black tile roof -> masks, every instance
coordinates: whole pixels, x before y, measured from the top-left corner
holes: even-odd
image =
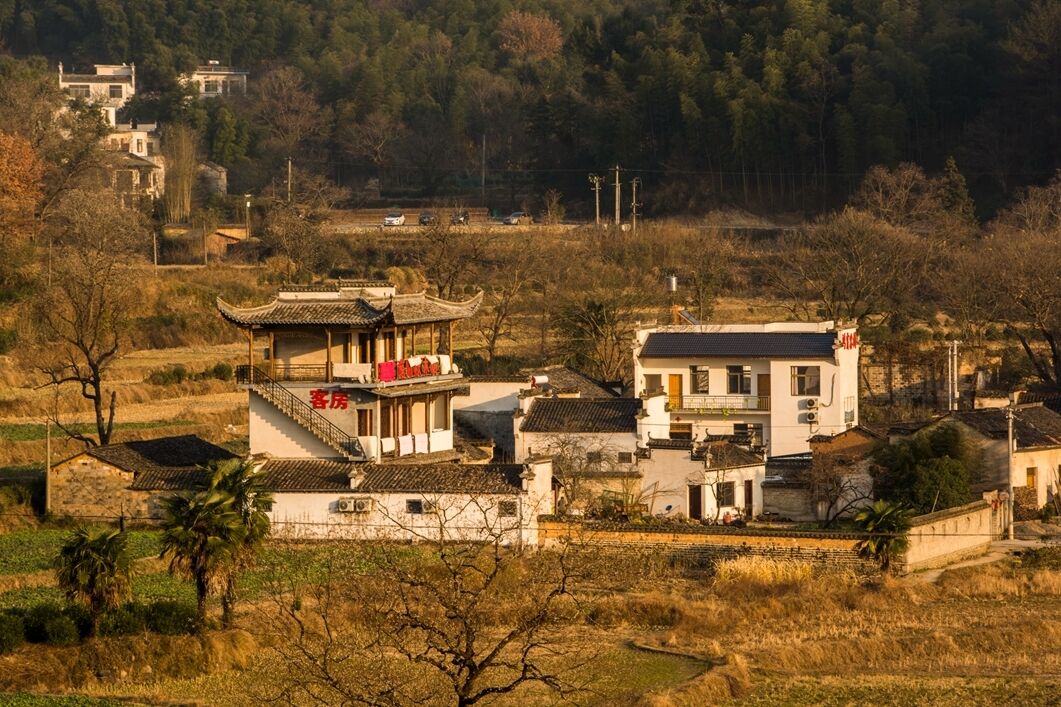
[[[715,469],[721,469],[763,465],[764,461],[762,457],[738,445],[728,442],[716,442],[697,448],[698,455],[710,455],[708,462],[708,468]]]
[[[1014,416],[1014,431],[1017,449],[1061,446],[1061,415],[1039,404],[1017,407]],[[994,439],[1006,439],[1008,435],[1008,425],[1005,408],[989,408],[977,410],[954,412],[953,417],[985,436]]]
[[[523,432],[542,433],[613,433],[636,432],[636,417],[641,409],[641,400],[631,398],[540,398],[535,398],[520,427]]]
[[[655,332],[649,334],[639,356],[643,358],[689,358],[712,357],[773,358],[833,358],[836,333],[780,332],[721,332],[711,333],[689,332]]]
[[[1043,404],[1043,406],[1057,413],[1061,414],[1061,391],[1050,392],[1034,391],[1025,391],[1020,394],[1019,403],[1029,403],[1038,402]]]
[[[515,494],[521,491],[523,466],[516,464],[464,464],[452,463],[379,465],[316,459],[271,459],[264,464],[263,469],[266,487],[273,492],[328,492],[367,493],[399,492],[418,493],[470,493]],[[356,488],[351,488],[350,472],[356,472],[364,476]]]
[[[194,488],[206,482],[206,473],[203,468],[211,461],[236,458],[232,452],[208,442],[195,435],[183,435],[149,440],[124,442],[97,447],[87,450],[87,454],[108,464],[135,474],[131,489],[138,490],[178,490]]]
[[[680,439],[652,438],[650,437],[648,441],[649,448],[658,449],[666,449],[691,450],[693,443],[691,439]]]
[[[361,327],[410,324],[458,320],[470,317],[476,312],[482,301],[482,291],[462,302],[449,302],[423,293],[396,295],[392,297],[361,297],[326,299],[301,300],[278,297],[268,304],[257,307],[238,307],[217,298],[217,306],[222,316],[232,323],[242,326],[326,325]]]

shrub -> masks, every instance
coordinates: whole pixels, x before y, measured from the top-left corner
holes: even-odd
[[[71,620],[76,627],[80,638],[84,638],[92,634],[92,617],[87,607],[80,603],[72,603],[63,608],[62,615]]]
[[[230,381],[233,377],[233,367],[228,362],[218,362],[210,370],[211,377],[221,381]]]
[[[175,601],[159,601],[147,606],[145,613],[145,619],[148,629],[158,633],[172,635],[194,633],[196,629],[196,610],[194,606],[186,603]]]
[[[67,616],[61,614],[46,621],[44,625],[44,631],[46,642],[52,645],[72,645],[78,642],[80,638],[80,634],[77,626],[73,620]]]
[[[145,382],[155,385],[174,385],[183,383],[188,377],[188,371],[183,365],[177,364],[177,365],[163,369],[151,372]]]
[[[25,638],[24,623],[22,617],[10,613],[0,614],[0,654],[8,653],[16,649],[24,642]]]
[[[101,636],[120,636],[141,633],[145,631],[147,627],[145,618],[146,608],[139,604],[131,603],[106,613],[101,617],[99,631]]]
[[[62,616],[62,612],[59,606],[49,603],[35,605],[27,611],[24,620],[24,629],[26,640],[35,643],[44,643],[47,639],[46,624],[53,619]]]
[[[17,332],[14,330],[4,329],[0,329],[0,355],[6,354],[13,350],[17,341]]]

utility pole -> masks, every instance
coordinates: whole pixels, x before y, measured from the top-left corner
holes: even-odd
[[[157,278],[158,273],[158,228],[152,229],[153,247],[153,257],[154,271]]]
[[[245,219],[246,223],[245,228],[245,239],[249,240],[251,236],[251,194],[248,193],[244,195],[245,199]]]
[[[287,159],[287,202],[290,203],[292,199],[292,160],[290,156]]]
[[[636,232],[637,226],[638,209],[640,205],[637,200],[637,191],[641,181],[639,177],[634,177],[631,181],[632,192],[631,211],[631,228],[632,232]]]
[[[621,224],[621,193],[620,172],[620,168],[617,164],[615,167],[615,181],[614,185],[615,189],[615,225],[618,226]]]
[[[591,188],[595,193],[595,224],[599,227],[601,222],[600,213],[600,193],[601,187],[605,180],[604,177],[593,174],[589,174],[589,180],[591,184]]]
[[[1013,495],[1014,491],[1013,480],[1015,450],[1014,429],[1014,417],[1019,394],[1016,390],[1010,393],[1009,405],[1005,409],[1008,435],[1007,444],[1007,468],[1008,476],[1006,505],[1007,525],[1007,539],[1014,540],[1013,514],[1014,510],[1014,502]]]
[[[483,132],[482,137],[481,164],[481,197],[482,207],[486,206],[485,192],[486,182],[486,134]]]
[[[51,416],[46,419],[46,467],[45,490],[45,515],[50,514],[51,489]]]

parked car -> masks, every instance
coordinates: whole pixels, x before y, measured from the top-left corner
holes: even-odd
[[[437,221],[437,217],[435,213],[430,211],[422,211],[419,216],[418,222],[422,226],[426,226],[436,222]]]
[[[383,226],[401,226],[405,224],[405,217],[403,213],[397,212],[390,212],[384,217]]]
[[[466,225],[469,221],[469,214],[467,210],[456,210],[451,216],[451,224],[456,225]]]
[[[519,225],[525,223],[532,223],[533,221],[530,215],[525,212],[517,211],[505,217],[502,222],[506,225]]]

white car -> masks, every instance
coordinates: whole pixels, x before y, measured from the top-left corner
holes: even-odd
[[[401,226],[405,224],[405,217],[403,213],[395,212],[391,212],[385,215],[383,222],[383,226]]]

